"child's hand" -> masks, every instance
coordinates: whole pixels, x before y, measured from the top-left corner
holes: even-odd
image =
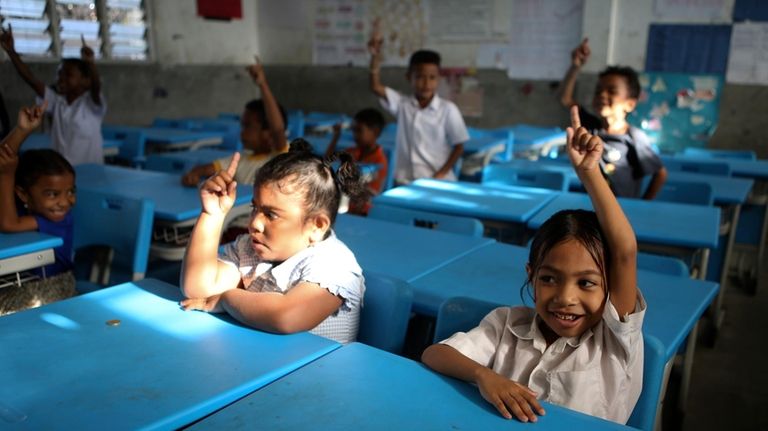
[[[0,145],[0,176],[11,177],[15,175],[16,168],[18,164],[18,155],[11,149],[9,145],[5,144]]]
[[[199,183],[200,179],[200,175],[199,175],[192,170],[182,176],[181,181],[184,186],[192,187],[196,187]]]
[[[81,34],[81,41],[82,45],[80,51],[82,60],[88,62],[94,62],[95,56],[94,51],[87,44],[84,38],[84,34]]]
[[[591,53],[588,42],[588,38],[584,38],[580,45],[579,45],[573,50],[571,55],[572,59],[572,65],[576,67],[580,67],[584,65],[587,61]]]
[[[44,100],[42,105],[22,108],[19,112],[17,126],[21,131],[29,132],[37,128],[41,124],[44,112],[47,106],[47,100]]]
[[[602,140],[597,136],[590,134],[585,128],[581,126],[578,107],[574,105],[571,109],[571,127],[566,128],[567,134],[567,147],[569,156],[573,165],[577,172],[587,172],[595,169],[599,169],[599,164],[603,150],[604,144]]]
[[[511,419],[513,415],[522,422],[537,422],[537,415],[543,415],[546,413],[539,403],[534,392],[525,386],[504,377],[489,369],[485,369],[477,380],[478,387],[483,398],[494,406],[504,418]]]
[[[339,137],[341,133],[342,128],[342,124],[341,123],[337,123],[332,126],[332,132],[334,137]]]
[[[263,67],[258,56],[254,56],[256,61],[255,64],[248,66],[247,70],[250,75],[255,83],[260,86],[266,84],[266,78],[263,69]]]
[[[221,297],[221,293],[207,298],[193,298],[182,300],[179,305],[186,311],[190,311],[194,310],[207,312],[210,313],[222,313],[225,311],[222,306],[220,301]]]
[[[12,30],[12,25],[11,27],[10,23],[7,30],[0,28],[0,45],[6,52],[10,53],[15,52],[14,41]]]
[[[232,160],[228,168],[217,173],[205,181],[201,187],[200,192],[201,200],[204,212],[210,215],[215,215],[219,216],[224,215],[232,208],[236,197],[236,188],[237,184],[234,177],[240,157],[240,153],[234,153]]]
[[[378,57],[381,52],[381,48],[383,44],[383,38],[380,32],[380,18],[378,17],[373,20],[372,24],[372,28],[371,39],[369,40],[367,45],[369,53],[374,57]]]

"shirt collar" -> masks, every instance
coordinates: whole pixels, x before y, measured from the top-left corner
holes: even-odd
[[[534,348],[542,352],[548,348],[543,333],[540,329],[540,318],[537,313],[530,323],[526,323],[514,326],[510,326],[509,329],[518,339],[527,340],[532,340]],[[566,344],[574,348],[579,347],[581,343],[585,342],[594,335],[591,328],[578,337],[560,338],[553,343],[552,347],[556,353],[562,353]]]
[[[428,109],[436,111],[440,108],[442,103],[442,99],[441,99],[436,92],[435,94],[430,102],[424,109]],[[416,97],[413,94],[410,99],[411,99],[411,104],[418,109],[420,109],[419,103]]]

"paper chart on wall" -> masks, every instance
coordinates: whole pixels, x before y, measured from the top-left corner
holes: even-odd
[[[546,1],[530,0],[513,0],[511,11],[510,43],[508,71],[509,78],[518,79],[561,80],[570,63],[570,52],[581,40],[582,28],[583,0],[550,0]]]
[[[313,23],[314,34],[313,43],[313,63],[319,65],[355,65],[362,66],[368,63],[368,55],[366,46],[367,38],[367,0],[316,0],[315,19]]]
[[[429,36],[433,38],[447,40],[486,40],[492,37],[493,9],[493,0],[433,0],[428,3]]]
[[[768,85],[768,24],[762,23],[741,23],[733,25],[726,81],[730,83]]]
[[[425,4],[423,0],[369,0],[369,16],[371,20],[378,18],[380,31],[383,38],[382,55],[384,65],[397,65],[402,66],[407,65],[411,53],[424,47],[427,30],[427,19],[425,11]]]
[[[670,19],[703,20],[709,20],[718,19],[729,20],[731,12],[732,2],[724,0],[654,0],[654,14],[655,18]]]

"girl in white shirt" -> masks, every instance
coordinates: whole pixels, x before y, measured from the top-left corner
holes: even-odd
[[[603,141],[582,128],[576,107],[571,112],[572,126],[568,128],[568,153],[575,169],[591,198],[595,211],[568,210],[557,213],[541,226],[534,239],[526,268],[528,273],[527,285],[532,286],[535,309],[526,307],[498,308],[485,317],[478,327],[466,333],[459,333],[427,349],[422,356],[423,362],[436,371],[477,384],[482,396],[505,417],[534,422],[545,413],[539,399],[625,424],[641,392],[643,359],[642,322],[646,306],[636,284],[636,241],[633,230],[600,171],[599,163],[603,148]]]

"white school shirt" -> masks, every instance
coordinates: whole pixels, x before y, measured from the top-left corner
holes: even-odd
[[[642,390],[643,364],[643,341],[641,329],[646,307],[643,297],[639,294],[635,311],[622,323],[614,306],[608,300],[601,321],[579,337],[560,338],[548,347],[539,326],[541,322],[534,309],[527,307],[503,307],[495,309],[482,320],[479,326],[466,333],[460,332],[441,342],[454,348],[471,359],[501,375],[528,387],[538,394],[538,399],[602,418],[625,424],[632,412]]]
[[[106,101],[102,93],[100,97],[101,104],[97,105],[92,99],[90,90],[85,92],[70,104],[68,104],[65,96],[54,91],[46,85],[43,99],[36,98],[39,104],[44,98],[48,103],[46,112],[51,113],[53,117],[51,134],[52,148],[60,153],[73,165],[88,163],[96,163],[103,164],[103,140],[101,132],[102,121],[106,111]]]
[[[386,97],[380,99],[381,106],[397,118],[395,178],[398,182],[407,183],[420,178],[431,178],[447,161],[455,145],[469,141],[469,135],[462,116],[458,108],[453,102],[441,99],[436,93],[427,107],[421,109],[415,96],[405,96],[390,88],[385,87]],[[452,169],[443,179],[457,180]]]
[[[218,260],[224,263],[235,266],[240,273],[241,279],[246,290],[258,292],[275,292],[284,294],[301,282],[315,283],[342,299],[342,304],[338,310],[309,332],[344,344],[356,341],[365,288],[362,271],[353,254],[332,232],[328,238],[305,249],[277,265],[272,262],[263,261],[255,254],[249,234],[239,235],[236,240],[226,245]]]

